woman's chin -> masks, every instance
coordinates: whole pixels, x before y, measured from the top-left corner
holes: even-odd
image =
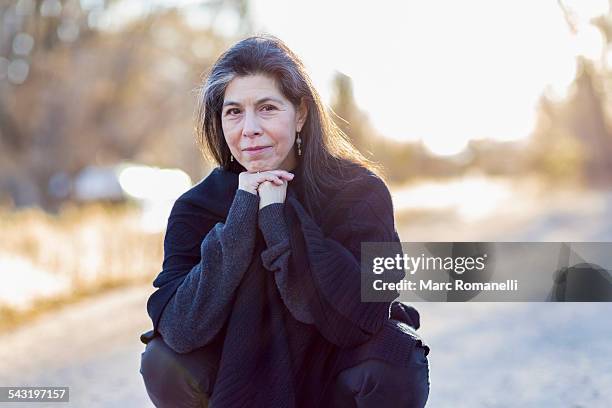
[[[265,162],[257,162],[253,163],[248,163],[244,166],[247,170],[249,172],[259,172],[278,169],[277,168],[279,167],[273,167],[273,165]]]

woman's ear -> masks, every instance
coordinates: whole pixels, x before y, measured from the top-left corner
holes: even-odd
[[[301,98],[301,101],[296,114],[296,128],[298,132],[301,131],[302,128],[306,120],[308,114],[308,110],[307,105],[303,98]]]

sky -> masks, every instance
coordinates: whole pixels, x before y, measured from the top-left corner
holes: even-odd
[[[569,14],[564,14],[558,0],[468,0],[459,2],[451,0],[379,0],[375,1],[315,0],[304,2],[280,0],[252,0],[249,4],[255,30],[276,35],[288,44],[303,60],[324,101],[330,104],[333,75],[338,71],[352,77],[356,101],[379,133],[393,139],[409,141],[421,140],[431,152],[441,155],[459,154],[471,139],[492,139],[504,141],[519,141],[529,137],[535,126],[538,101],[543,93],[556,100],[566,98],[576,74],[576,56],[583,56],[593,60],[612,62],[612,50],[604,50],[604,38],[589,20],[608,11],[608,0],[561,0]],[[216,24],[223,33],[230,34],[236,30],[238,22],[230,13],[224,13]],[[196,5],[198,0],[155,0],[159,5],[185,7]],[[206,16],[189,7],[185,17],[193,22],[206,20]],[[137,12],[141,0],[122,2],[126,14]],[[577,30],[572,32],[567,17]]]
[[[400,140],[422,140],[433,153],[454,154],[464,149],[470,139],[520,140],[528,137],[535,125],[537,102],[544,91],[556,100],[565,97],[576,72],[576,55],[599,59],[604,42],[600,32],[589,23],[590,18],[607,11],[608,1],[564,1],[578,29],[575,35],[571,32],[558,2],[554,0],[522,1],[401,1],[379,0],[375,2],[313,0],[306,3],[296,3],[279,0],[256,0],[251,3],[257,30],[276,34],[303,58],[325,100],[329,100],[332,74],[336,69],[352,78],[357,103],[368,115],[375,128],[385,136]]]

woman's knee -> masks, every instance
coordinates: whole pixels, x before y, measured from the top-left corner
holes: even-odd
[[[415,347],[408,367],[395,366],[381,360],[371,359],[343,371],[337,376],[335,398],[339,405],[341,400],[345,400],[345,406],[364,407],[424,407],[429,395],[430,384],[429,377],[429,366],[424,347]]]
[[[145,350],[141,355],[141,361],[140,372],[143,378],[148,395],[156,407],[179,407],[198,407],[207,406],[208,396],[212,390],[216,372],[211,362],[207,361],[202,354],[196,351],[186,354],[179,354],[173,350],[158,336],[148,343]]]

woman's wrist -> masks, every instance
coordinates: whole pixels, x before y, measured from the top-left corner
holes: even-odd
[[[258,188],[258,194],[260,198],[259,208],[260,210],[265,207],[272,204],[279,203],[284,203],[286,197],[286,193],[288,182],[284,180],[281,185],[275,185],[274,183],[266,181],[261,184]]]
[[[247,187],[239,186],[238,191],[243,191],[250,194],[258,196],[258,193],[256,189],[250,189]]]
[[[264,197],[260,196],[259,206],[259,210],[262,210],[263,208],[273,204],[284,204],[284,200],[279,199],[279,197],[275,197],[265,196]]]

